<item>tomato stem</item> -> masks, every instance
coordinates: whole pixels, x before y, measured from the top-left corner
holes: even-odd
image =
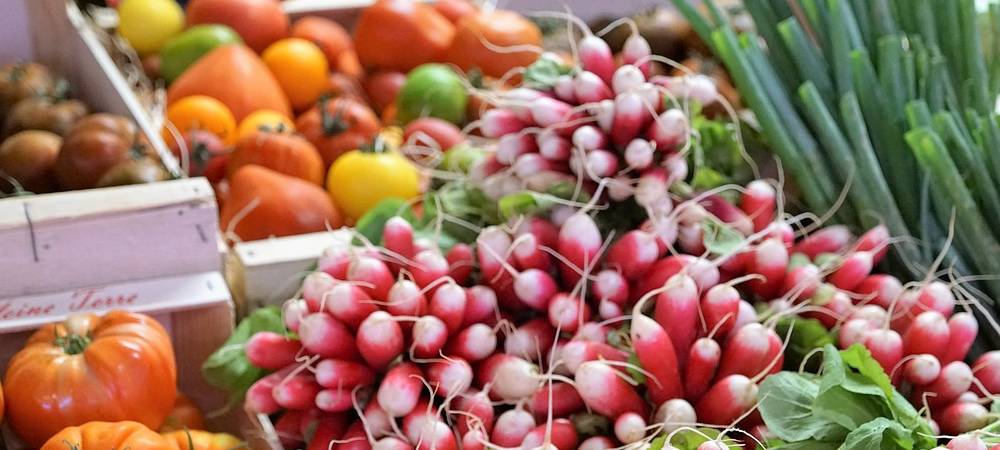
[[[331,113],[327,108],[330,98],[328,95],[324,95],[319,98],[318,104],[321,125],[324,135],[329,136],[333,136],[348,130],[350,128],[348,123],[344,119],[344,114],[345,104],[341,102],[336,105],[336,109]]]
[[[63,351],[70,355],[74,355],[82,353],[89,345],[91,341],[88,336],[84,336],[72,334],[69,335],[57,337],[55,344],[63,349]]]

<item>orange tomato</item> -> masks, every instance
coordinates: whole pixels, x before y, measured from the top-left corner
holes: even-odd
[[[176,450],[177,446],[171,441],[151,430],[140,423],[128,421],[116,422],[106,422],[94,421],[75,426],[70,426],[54,434],[41,446],[39,450],[96,450],[119,449],[142,450]]]
[[[467,71],[473,68],[478,68],[486,75],[499,78],[505,75],[510,69],[529,65],[537,59],[538,54],[531,51],[501,52],[494,51],[498,48],[523,46],[541,48],[542,36],[540,29],[533,23],[516,12],[503,10],[494,10],[488,12],[484,11],[464,16],[458,23],[455,29],[455,36],[448,51],[448,61]],[[489,48],[484,42],[490,43]]]
[[[353,42],[348,32],[339,24],[326,18],[312,16],[308,16],[296,21],[293,25],[290,33],[292,37],[301,38],[311,41],[321,49],[330,63],[337,61],[342,52],[353,49]]]
[[[276,111],[266,109],[262,109],[254,112],[243,119],[239,124],[237,130],[237,138],[242,138],[252,133],[263,130],[274,132],[282,132],[289,133],[294,132],[295,128],[293,121],[285,115]]]
[[[358,55],[364,67],[408,71],[422,64],[442,60],[454,35],[454,26],[431,6],[418,1],[408,0],[378,0],[371,6],[363,10],[355,27],[354,40]]]
[[[473,14],[479,11],[477,7],[467,0],[437,0],[433,5],[434,9],[453,23],[458,23],[461,19],[467,15]]]
[[[204,419],[202,411],[195,403],[182,393],[178,392],[176,401],[174,406],[164,423],[159,429],[159,433],[166,433],[174,431],[189,430],[196,430],[204,428]]]
[[[356,79],[360,79],[364,77],[364,70],[360,62],[356,53],[352,50],[341,53],[337,58],[335,66],[336,71],[352,77]]]
[[[167,110],[166,118],[176,131],[181,135],[191,130],[203,130],[211,132],[227,143],[233,143],[237,137],[236,130],[236,120],[231,111],[220,101],[204,95],[192,95],[178,100],[170,105]],[[174,145],[174,134],[167,125],[162,132],[163,139],[170,145]]]
[[[244,450],[248,448],[244,442],[232,435],[225,433],[214,433],[198,430],[181,430],[162,434],[165,439],[175,445],[178,450]]]
[[[265,64],[274,75],[282,89],[290,101],[294,109],[301,110],[310,107],[326,89],[329,64],[322,50],[314,43],[305,39],[297,38],[287,38],[278,41],[267,48],[262,54],[262,58]]]

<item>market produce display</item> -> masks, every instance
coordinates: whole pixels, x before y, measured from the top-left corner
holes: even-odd
[[[38,329],[4,366],[0,415],[16,443],[44,449],[370,449],[681,450],[781,449],[1000,450],[1000,352],[988,343],[1000,330],[989,305],[998,273],[991,210],[999,208],[993,171],[998,87],[992,46],[1000,29],[1000,9],[978,12],[971,1],[682,1],[647,12],[588,23],[566,10],[520,13],[464,0],[375,0],[344,24],[271,0],[121,0],[115,32],[142,60],[142,69],[165,97],[161,136],[187,175],[210,180],[219,205],[219,233],[229,244],[268,239],[279,250],[288,236],[325,230],[333,242],[283,281],[299,289],[267,307],[252,304],[227,341],[206,359],[183,358],[171,344],[170,323],[128,311],[73,316]],[[123,117],[89,112],[40,64],[20,64],[0,70],[1,173],[14,194],[158,181],[169,177],[134,124]],[[202,411],[201,389],[178,390],[178,371],[199,366],[203,380],[229,396],[224,409]],[[224,417],[237,418],[241,425],[217,426]]]

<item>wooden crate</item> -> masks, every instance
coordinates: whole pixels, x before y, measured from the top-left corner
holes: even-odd
[[[0,299],[0,371],[5,370],[6,363],[22,346],[31,333],[41,325],[62,320],[73,313],[102,313],[118,308],[150,315],[162,323],[171,335],[177,361],[179,389],[191,398],[205,411],[213,411],[225,406],[226,394],[210,386],[203,379],[199,370],[203,361],[226,341],[232,332],[234,320],[233,304],[223,277],[218,271],[198,273],[122,283],[95,285],[46,294]],[[209,424],[217,429],[238,432],[240,428],[235,416],[213,421]],[[24,448],[10,430],[4,430],[8,449]]]

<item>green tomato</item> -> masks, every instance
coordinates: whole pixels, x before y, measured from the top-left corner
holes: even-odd
[[[184,12],[177,2],[173,0],[123,0],[118,7],[119,21],[118,33],[141,55],[146,55],[158,52],[170,38],[181,32],[184,25]]]
[[[397,98],[398,117],[404,124],[421,117],[427,116],[436,117],[460,125],[464,122],[467,103],[468,99],[465,87],[460,77],[454,70],[443,64],[424,64],[410,72]]]
[[[219,46],[229,44],[240,44],[244,42],[236,31],[226,25],[210,24],[194,26],[167,41],[160,51],[161,62],[160,73],[168,82],[172,82],[178,77],[191,65],[203,56]]]

